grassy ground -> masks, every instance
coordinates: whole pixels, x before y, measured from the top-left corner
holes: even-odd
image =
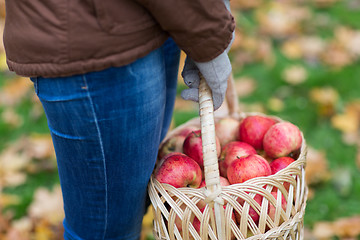
[[[311,155],[317,164],[309,166],[311,170],[309,184],[312,191],[306,208],[305,225],[315,233],[319,222],[335,222],[339,219],[360,215],[360,156],[359,152],[360,140],[359,134],[360,120],[360,30],[360,2],[356,0],[340,1],[254,1],[250,2],[232,0],[233,12],[237,22],[237,31],[236,40],[230,53],[241,111],[257,111],[278,116],[299,126],[303,132],[308,144],[315,153]],[[59,223],[61,219],[48,219],[46,215],[56,212],[58,208],[49,206],[45,212],[39,213],[33,209],[42,202],[36,197],[42,194],[39,189],[48,191],[42,195],[49,201],[59,196],[52,191],[59,183],[46,120],[39,103],[34,96],[31,83],[8,72],[4,65],[4,54],[2,50],[1,54],[0,91],[0,209],[0,239],[9,239],[9,233],[21,235],[18,225],[27,220],[27,230],[38,239],[58,239],[54,226]],[[176,104],[174,115],[174,127],[196,116],[198,111],[192,103],[184,103],[179,97]],[[179,80],[178,94],[186,87]],[[31,219],[43,219],[37,226]],[[355,228],[360,226],[358,222],[352,225]],[[333,233],[341,239],[341,234]],[[318,239],[316,233],[313,238]]]

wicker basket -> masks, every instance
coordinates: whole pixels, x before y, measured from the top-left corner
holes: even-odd
[[[307,187],[305,183],[306,145],[304,138],[297,160],[284,169],[273,175],[251,179],[245,182],[224,187],[220,187],[220,179],[215,142],[215,130],[214,123],[220,119],[214,117],[211,93],[205,81],[202,80],[199,88],[200,106],[200,118],[193,119],[175,129],[168,134],[167,138],[171,137],[183,128],[191,125],[201,127],[202,135],[204,163],[204,172],[206,184],[206,188],[197,189],[191,188],[175,188],[171,185],[159,183],[152,175],[148,188],[149,195],[153,206],[154,216],[154,238],[159,239],[214,239],[222,240],[239,239],[303,239],[303,219],[305,210],[307,194]],[[240,120],[248,115],[257,115],[260,113],[236,113],[236,99],[233,95],[233,91],[228,91],[227,96],[230,111],[229,115]],[[196,231],[192,223],[195,217],[201,221],[200,233]],[[256,223],[249,214],[251,207],[260,217]],[[200,201],[205,201],[206,206],[203,212],[196,206]],[[182,226],[181,233],[174,223],[180,219]],[[254,200],[255,195],[263,196],[261,204]],[[236,221],[232,216],[234,212],[240,215],[240,221]],[[268,210],[271,206],[273,215],[269,217]],[[284,121],[276,117],[270,116],[279,122]],[[286,201],[286,207],[282,206],[283,197]],[[275,189],[277,196],[271,194]],[[237,199],[243,199],[241,205]],[[286,182],[290,187],[283,187]]]

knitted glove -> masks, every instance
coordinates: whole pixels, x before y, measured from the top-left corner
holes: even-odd
[[[187,57],[185,63],[182,73],[183,78],[185,83],[189,88],[182,91],[181,95],[183,99],[199,102],[198,93],[199,84],[200,80],[199,75],[199,70],[205,79],[208,85],[212,91],[213,98],[214,110],[217,110],[223,103],[227,87],[227,80],[232,70],[231,64],[227,54],[234,40],[234,31],[233,36],[230,43],[224,52],[217,57],[207,62],[202,62],[202,63],[193,61],[191,58]],[[229,0],[224,0],[224,4],[230,12],[230,4]]]
[[[223,103],[227,87],[227,80],[232,70],[230,61],[226,52],[225,51],[217,57],[210,61],[202,63],[196,62],[189,58],[186,59],[184,68],[182,74],[185,83],[189,88],[182,91],[181,95],[183,99],[199,102],[198,93],[199,84],[200,80],[199,75],[199,70],[204,77],[208,85],[212,91],[213,98],[214,110],[217,110],[221,105]]]

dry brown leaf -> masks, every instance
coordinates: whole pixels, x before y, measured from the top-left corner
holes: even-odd
[[[307,8],[298,6],[289,2],[278,2],[272,1],[270,4],[264,7],[260,8],[256,11],[256,17],[260,25],[260,30],[264,33],[268,34],[276,38],[281,38],[299,33],[301,29],[301,22],[309,18],[310,12]]]
[[[358,237],[360,234],[360,216],[354,216],[346,218],[341,218],[333,222],[321,222],[315,223],[313,233],[318,239],[330,239],[335,236],[336,236],[342,239],[349,239]]]
[[[332,6],[332,5],[338,1],[339,0],[313,0],[313,2],[317,5],[315,6],[323,8]]]
[[[24,78],[21,77],[14,79],[7,82],[6,83],[2,88],[0,92],[0,105],[11,106],[15,105],[23,99],[33,86],[32,82],[27,78]]]
[[[18,127],[23,124],[23,120],[22,116],[15,112],[14,108],[6,108],[1,114],[1,115],[3,122],[8,124],[12,126],[13,127]]]
[[[324,62],[326,64],[337,69],[341,68],[350,64],[354,61],[351,55],[347,50],[345,47],[338,43],[334,42],[333,42],[328,45],[328,46],[322,55],[322,59]]]
[[[60,186],[55,186],[52,191],[41,187],[37,189],[34,195],[34,199],[28,209],[28,213],[29,217],[36,219],[40,219],[48,221],[50,223],[55,225],[60,223],[64,217],[63,207],[62,194]]]
[[[283,110],[285,106],[283,101],[280,99],[275,97],[268,99],[268,103],[267,105],[269,109],[275,112],[279,112]]]
[[[313,235],[318,239],[325,240],[330,239],[334,236],[335,232],[334,234],[333,224],[330,222],[318,222],[314,224]]]
[[[343,133],[348,134],[356,134],[357,136],[357,130],[359,129],[360,125],[360,103],[359,99],[354,101],[350,102],[345,106],[344,113],[338,114],[336,115],[331,118],[331,122],[333,126],[334,127],[342,131]]]
[[[308,76],[308,74],[306,70],[303,66],[299,65],[293,65],[295,66],[291,66],[285,69],[282,74],[283,79],[288,83],[292,85],[296,85],[305,82]]]
[[[20,197],[17,195],[1,193],[0,196],[0,205],[1,207],[5,207],[9,205],[15,205],[19,203],[20,203]]]
[[[329,180],[331,176],[328,165],[328,161],[326,157],[325,151],[322,151],[316,150],[312,147],[308,147],[307,160],[307,162],[305,170],[306,182],[308,185],[315,184]]]
[[[25,175],[24,170],[29,162],[30,162],[30,158],[26,154],[17,152],[17,146],[16,143],[3,151],[0,155],[0,186],[16,186],[25,182],[26,178],[26,173]]]
[[[0,19],[0,53],[3,53],[4,51],[3,39],[3,35],[4,25],[5,23],[3,19]],[[0,1],[0,17],[2,13],[2,8],[1,8],[3,5],[4,4],[3,1]]]
[[[307,60],[313,61],[317,61],[319,59],[326,48],[327,44],[324,39],[321,38],[317,36],[301,36],[303,37],[294,38],[284,42],[281,49],[284,55],[291,59],[298,59],[303,57]]]
[[[256,88],[256,81],[252,78],[248,77],[244,76],[246,77],[242,77],[235,79],[235,90],[237,94],[238,97],[244,97],[248,96],[252,94]]]
[[[240,9],[249,9],[259,7],[263,2],[263,0],[254,0],[250,1],[246,0],[231,0],[230,2],[232,11],[233,10]]]
[[[327,44],[324,39],[321,38],[317,36],[305,36],[300,38],[300,43],[302,52],[304,57],[307,59],[313,60],[316,59],[316,60],[320,58],[321,54],[325,51]]]
[[[312,101],[318,105],[319,110],[319,114],[325,116],[330,116],[334,114],[335,112],[335,105],[339,98],[339,94],[334,88],[327,86],[324,87],[311,89],[309,94],[310,96],[311,101]]]
[[[176,97],[175,105],[174,106],[174,110],[183,111],[194,111],[198,108],[198,104],[195,102],[189,100],[185,100],[180,97]]]
[[[299,39],[292,39],[286,41],[282,44],[281,49],[282,52],[287,58],[292,59],[298,59],[302,57],[303,56],[303,52],[301,48],[301,45]]]
[[[332,117],[331,119],[331,123],[333,127],[345,133],[351,133],[357,131],[357,130],[359,127],[359,120],[357,114],[353,112],[346,112],[343,114],[338,114]]]
[[[244,36],[244,34],[243,34],[241,29],[237,28],[235,28],[235,38],[231,46],[230,52],[235,51],[241,48],[242,47],[242,43]]]
[[[34,237],[36,240],[51,240],[55,238],[54,233],[51,229],[52,225],[48,222],[43,220],[41,222],[35,226],[35,230]]]
[[[26,145],[24,150],[26,151],[27,155],[32,157],[33,158],[41,159],[54,158],[55,156],[55,152],[51,136],[48,134],[34,134],[27,139],[28,143]]]

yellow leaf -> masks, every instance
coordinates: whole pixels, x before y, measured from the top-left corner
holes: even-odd
[[[0,72],[3,72],[8,70],[8,67],[6,61],[6,57],[5,52],[1,51],[0,52]]]
[[[53,147],[53,144],[51,136],[49,134],[45,134],[39,135],[40,134],[36,134],[31,136],[27,139],[28,143],[25,148],[26,153],[33,158],[42,159],[51,158],[55,157],[55,151]]]
[[[330,179],[331,175],[329,171],[328,162],[324,151],[318,151],[311,147],[308,147],[307,161],[306,170],[305,168],[306,183],[310,185],[315,184],[326,181]]]
[[[268,104],[269,109],[273,111],[278,112],[282,111],[284,108],[284,103],[281,99],[273,97],[269,99]]]
[[[11,106],[16,104],[22,100],[33,86],[32,82],[27,78],[24,78],[20,77],[15,79],[7,81],[5,85],[3,87],[0,92],[0,105]]]
[[[55,225],[61,222],[64,217],[63,207],[62,194],[60,186],[56,186],[52,191],[44,188],[38,188],[34,194],[34,200],[28,208],[28,212],[29,216],[36,219],[40,219],[48,221],[50,223]]]
[[[314,236],[318,239],[322,239],[323,240],[328,239],[330,240],[334,234],[333,224],[330,222],[318,222],[314,224],[314,228],[313,232]]]
[[[294,59],[298,59],[302,57],[302,51],[300,43],[298,40],[299,39],[295,39],[291,40],[285,41],[281,48],[282,52],[287,58]]]
[[[319,113],[321,115],[326,116],[330,116],[334,114],[335,110],[335,104],[337,103],[339,96],[338,92],[333,88],[328,86],[324,86],[326,87],[316,88],[312,89],[309,94],[310,96],[311,101],[312,101],[318,105]]]
[[[352,112],[345,112],[347,113],[335,115],[331,119],[331,123],[333,127],[338,129],[342,131],[342,132],[349,133],[357,131],[357,130],[359,127],[359,120],[357,114]]]
[[[15,205],[19,203],[20,203],[20,199],[19,196],[11,194],[9,194],[1,193],[0,198],[0,206],[5,207],[9,205]]]
[[[41,221],[37,226],[36,224],[35,231],[35,239],[38,240],[50,240],[54,239],[54,235],[53,232],[50,227],[52,226],[47,222],[45,221]]]
[[[306,70],[303,66],[299,65],[295,65],[285,69],[282,74],[283,79],[288,83],[292,85],[296,85],[302,83],[307,79],[308,75]]]
[[[340,44],[336,42],[331,42],[328,46],[322,55],[322,60],[323,58],[324,63],[336,69],[339,69],[352,63],[353,61],[351,54],[349,53],[345,47]]]
[[[245,97],[250,95],[253,93],[257,86],[256,87],[256,82],[253,78],[247,77],[243,77],[235,79],[235,90],[237,94],[238,97]]]

